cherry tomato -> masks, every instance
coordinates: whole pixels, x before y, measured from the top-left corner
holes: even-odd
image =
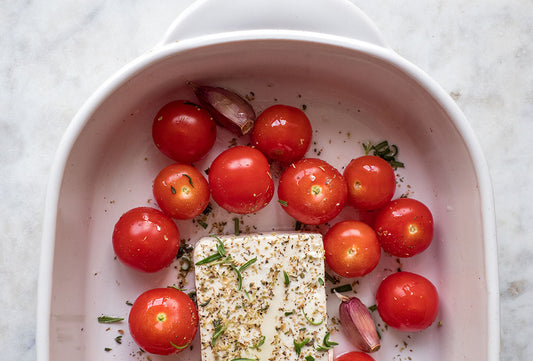
[[[367,155],[352,160],[345,169],[343,175],[348,185],[348,202],[357,209],[366,210],[375,210],[381,208],[391,200],[394,194],[396,186],[395,174],[391,165],[383,159],[377,156]]]
[[[216,125],[212,117],[206,110],[195,104],[184,100],[169,102],[157,114],[154,119],[152,129],[152,137],[157,148],[164,154],[175,161],[187,163],[198,161],[206,155],[213,146],[216,138]]]
[[[378,312],[385,323],[391,327],[404,331],[419,331],[427,328],[433,323],[437,316],[439,304],[438,294],[434,285],[424,277],[410,272],[399,272],[391,275],[384,279],[378,288],[376,296],[376,303]]]
[[[285,211],[291,216],[297,220],[305,224],[315,225],[328,222],[340,213],[346,202],[347,196],[347,185],[342,175],[333,166],[322,160],[314,158],[305,158],[289,166],[282,175],[279,182],[278,193],[279,201]]]
[[[246,214],[256,212],[263,208],[269,203],[273,196],[274,190],[274,183],[270,171],[270,167],[266,157],[258,150],[254,148],[246,146],[238,146],[228,149],[223,152],[213,161],[209,170],[208,178],[213,198],[218,205],[230,212],[241,214]]]
[[[302,158],[309,148],[312,136],[312,129],[311,124],[304,112],[297,108],[285,105],[273,105],[262,112],[256,119],[251,136],[252,145],[264,153],[269,159],[279,161],[286,164],[289,164]]]
[[[161,170],[154,180],[153,190],[154,196],[159,206],[164,213],[173,218],[182,220],[194,218],[200,214],[207,207],[210,197],[209,185],[206,179],[197,169],[192,166],[183,164],[172,164]]]
[[[122,215],[114,227],[114,231],[112,237],[113,248],[119,260],[125,264],[135,269],[146,272],[156,272],[168,266],[174,259],[179,249],[180,243],[180,237],[178,229],[172,219],[159,210],[148,207],[139,207],[130,210]]]
[[[196,306],[187,294],[175,288],[155,288],[142,293],[135,301],[130,311],[128,322],[131,335],[140,348],[150,353],[164,355],[177,353],[189,347],[196,334],[198,327],[198,315]]]
[[[378,212],[375,220],[374,227],[381,245],[385,251],[397,257],[411,257],[423,251],[429,247],[433,237],[433,218],[429,209],[422,203],[414,199],[406,198],[400,198],[389,203]]]
[[[336,361],[375,361],[374,358],[367,354],[363,352],[352,351],[352,352],[345,353],[335,358]]]
[[[377,265],[380,259],[381,253],[381,248],[374,230],[366,224],[359,221],[349,220],[340,222],[336,224],[328,230],[324,237],[324,245],[326,262],[339,275],[350,278],[364,276],[373,270]]]

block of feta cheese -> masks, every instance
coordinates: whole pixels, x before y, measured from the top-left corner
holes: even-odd
[[[320,233],[284,233],[256,234],[234,236],[213,236],[200,239],[194,249],[196,291],[200,320],[201,352],[203,361],[245,359],[266,361],[293,360],[327,361],[329,349],[326,306],[326,296],[324,284],[324,251]]]

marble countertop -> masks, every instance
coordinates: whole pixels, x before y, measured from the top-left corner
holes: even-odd
[[[2,289],[0,300],[4,317],[0,318],[0,345],[3,360],[35,360],[36,295],[46,182],[58,143],[75,113],[96,88],[121,67],[156,44],[172,21],[192,0],[128,1],[81,0],[77,1],[53,0],[26,2],[0,2],[0,81],[2,88],[0,99],[0,193],[3,204],[0,208],[0,282]],[[533,352],[533,275],[532,208],[533,150],[530,146],[533,132],[533,2],[513,0],[404,0],[396,1],[374,0],[353,0],[377,25],[386,40],[395,51],[424,70],[452,95],[472,125],[487,159],[494,190],[498,241],[501,302],[501,360],[509,361],[530,359]]]

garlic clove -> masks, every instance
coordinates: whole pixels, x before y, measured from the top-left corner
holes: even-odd
[[[380,346],[380,343],[375,324],[367,307],[356,297],[348,297],[335,292],[336,294],[342,302],[339,306],[339,315],[344,332],[351,342],[362,351],[370,353],[379,350]]]
[[[221,87],[201,86],[189,81],[188,84],[192,89],[202,106],[208,110],[218,124],[239,135],[243,135],[249,132],[253,127],[256,117],[256,115],[251,105],[243,98],[237,94],[227,89]]]

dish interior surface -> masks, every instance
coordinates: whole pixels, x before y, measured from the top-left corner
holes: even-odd
[[[131,302],[146,289],[174,285],[189,292],[194,290],[193,275],[183,276],[178,259],[169,268],[154,274],[142,274],[127,268],[115,259],[111,241],[114,224],[125,211],[138,206],[157,206],[152,195],[152,181],[159,170],[174,162],[158,152],[151,138],[152,121],[159,108],[171,100],[182,99],[196,100],[186,81],[226,87],[248,97],[257,113],[276,103],[304,108],[313,125],[313,142],[307,156],[324,159],[342,171],[351,159],[365,154],[361,143],[386,141],[399,147],[398,159],[406,165],[396,171],[398,186],[395,197],[406,195],[422,201],[432,210],[435,221],[435,235],[431,247],[416,257],[401,260],[384,254],[377,268],[364,278],[340,281],[353,284],[359,298],[368,306],[375,304],[374,296],[380,279],[399,269],[419,273],[430,279],[440,291],[440,312],[434,325],[420,333],[402,333],[386,327],[374,311],[381,338],[381,350],[372,355],[376,360],[487,360],[487,337],[480,330],[487,329],[487,306],[482,216],[477,176],[469,151],[454,122],[440,104],[419,82],[391,63],[355,49],[317,43],[286,40],[256,40],[207,45],[192,49],[182,48],[154,58],[149,66],[132,67],[126,81],[120,82],[90,113],[67,159],[60,191],[54,256],[50,330],[50,360],[114,360],[147,359],[131,339],[126,322]],[[234,218],[238,218],[241,232],[294,231],[296,222],[282,211],[276,195],[271,203],[257,214],[240,216],[226,212],[211,201],[213,210],[204,221],[209,225],[205,230],[198,222],[177,221],[182,239],[193,245],[199,238],[215,233],[234,233]],[[235,144],[249,144],[248,135],[239,138],[219,127],[215,146],[205,159],[194,164],[203,172],[220,152]],[[339,301],[328,290],[328,307],[333,339],[341,344],[334,349],[336,354],[356,348],[348,343],[335,322]],[[198,335],[191,349],[172,357],[173,360],[199,360],[200,347]],[[101,315],[124,317],[125,322],[107,325],[96,322]],[[348,206],[331,224],[343,219],[361,217],[356,210]],[[274,162],[272,172],[276,183],[282,168]],[[327,226],[306,228],[310,231],[325,231]],[[171,358],[150,355],[151,361]],[[114,340],[124,330],[121,345]]]

